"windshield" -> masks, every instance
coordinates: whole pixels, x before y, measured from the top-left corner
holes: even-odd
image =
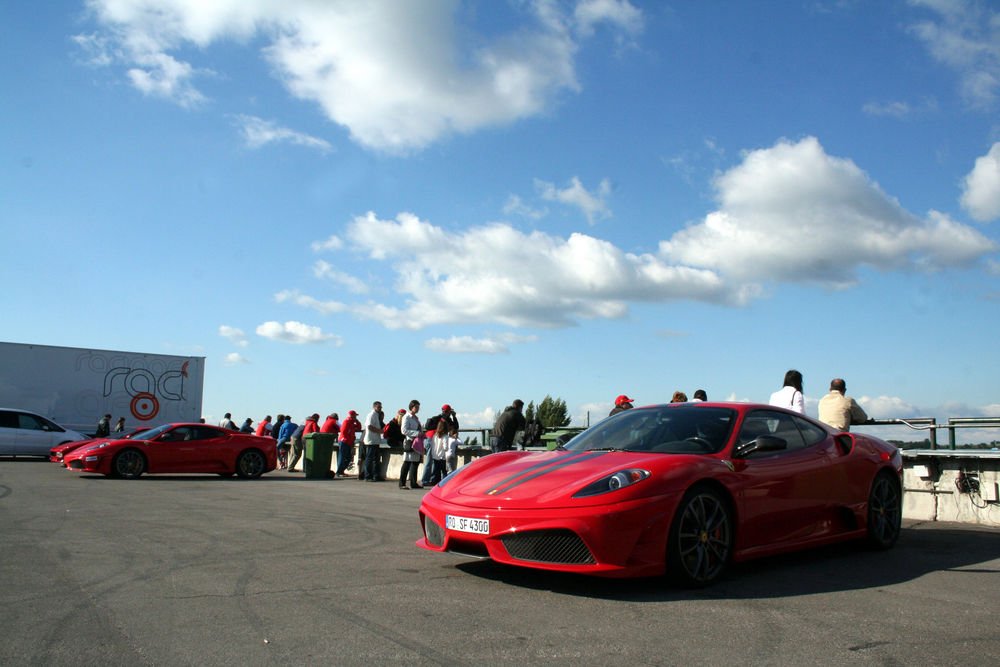
[[[170,428],[171,424],[165,424],[149,430],[139,432],[130,437],[129,439],[138,440],[148,440],[153,438]]]
[[[575,437],[566,445],[566,449],[572,451],[584,451],[608,449],[617,450],[682,454],[708,454],[718,452],[724,447],[735,418],[735,411],[727,408],[711,407],[698,407],[688,404],[664,406],[626,410],[606,419]]]

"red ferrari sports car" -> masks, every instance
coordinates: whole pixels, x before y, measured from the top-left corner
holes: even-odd
[[[902,458],[896,447],[869,435],[838,432],[810,418],[777,407],[732,403],[679,403],[628,410],[606,419],[572,439],[565,447],[545,452],[512,451],[485,456],[450,474],[424,497],[419,512],[424,536],[417,543],[421,548],[534,568],[617,577],[666,574],[684,586],[704,586],[718,580],[730,562],[863,537],[875,548],[889,549],[899,537],[902,511]]]
[[[64,457],[74,450],[84,446],[115,439],[129,439],[141,432],[148,430],[148,428],[138,428],[125,433],[114,433],[108,436],[64,443],[54,447],[50,451],[49,460],[53,462],[63,463]]]
[[[145,473],[214,473],[226,476],[235,474],[243,478],[256,478],[276,468],[276,448],[274,439],[240,433],[219,427],[202,424],[173,423],[163,425],[135,435],[131,439],[111,440],[104,438],[70,452],[63,460],[69,470],[134,479]]]

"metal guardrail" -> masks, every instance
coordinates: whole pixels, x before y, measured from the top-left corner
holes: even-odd
[[[961,417],[949,418],[947,424],[938,424],[935,417],[922,418],[875,420],[866,421],[864,426],[875,425],[904,425],[914,430],[924,430],[929,431],[930,449],[938,449],[938,440],[937,431],[945,428],[948,432],[948,449],[956,450],[956,433],[957,429],[974,428],[1000,428],[1000,418],[971,418]]]
[[[931,450],[938,449],[938,431],[943,429],[948,431],[948,449],[955,450],[957,446],[956,441],[956,433],[957,429],[980,428],[1000,428],[1000,417],[994,418],[977,418],[959,417],[949,418],[947,424],[939,424],[935,417],[917,417],[919,418],[870,420],[862,425],[867,426],[881,426],[902,425],[917,431],[928,431]],[[480,448],[489,449],[491,429],[483,428],[479,429],[460,429],[460,435],[474,433],[477,437]],[[545,428],[544,433],[559,431],[583,431],[583,428],[562,427],[564,428]]]
[[[948,431],[948,449],[956,449],[956,442],[955,433],[958,429],[973,428],[993,428],[1000,429],[1000,417],[948,417],[948,424],[938,424],[936,417],[914,417],[909,419],[871,419],[864,423],[856,426],[905,426],[916,431],[928,431],[928,438],[931,444],[931,449],[938,449],[938,431],[943,429]],[[489,449],[492,429],[486,428],[464,428],[459,430],[459,435],[464,441],[467,434],[475,434],[481,449]],[[545,439],[544,435],[557,431],[584,431],[583,427],[558,427],[556,428],[546,428],[543,433],[543,442]]]

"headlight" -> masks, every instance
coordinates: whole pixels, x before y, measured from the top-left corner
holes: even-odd
[[[649,471],[641,469],[627,469],[615,473],[598,480],[577,492],[573,497],[584,497],[597,495],[618,490],[630,486],[643,480],[650,476]]]

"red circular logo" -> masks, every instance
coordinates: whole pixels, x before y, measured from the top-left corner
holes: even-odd
[[[141,421],[147,421],[152,419],[159,413],[159,403],[157,399],[153,394],[146,392],[140,392],[134,396],[130,404],[130,410],[132,415]]]

